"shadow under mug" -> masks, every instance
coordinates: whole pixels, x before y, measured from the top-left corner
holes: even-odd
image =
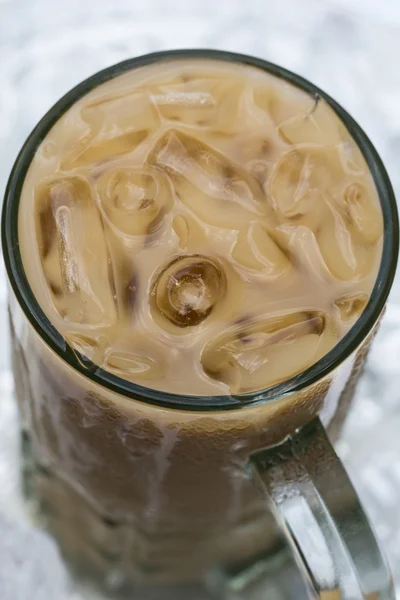
[[[26,141],[14,165],[6,190],[2,223],[3,250],[10,285],[10,317],[13,346],[13,365],[23,433],[30,444],[30,457],[36,468],[36,489],[49,523],[66,553],[103,573],[117,572],[124,580],[170,582],[200,578],[215,568],[251,562],[254,558],[274,551],[276,520],[291,548],[311,595],[322,598],[394,600],[391,576],[354,489],[327,436],[324,426],[335,435],[343,420],[389,292],[395,272],[398,249],[398,221],[395,199],[385,168],[367,136],[345,110],[320,89],[295,74],[257,58],[214,50],[179,50],[152,54],[119,63],[90,77],[65,95],[43,118]],[[254,66],[287,81],[312,95],[324,98],[342,120],[365,157],[378,190],[384,221],[383,253],[379,273],[369,303],[351,331],[327,355],[305,372],[264,391],[233,397],[185,397],[144,388],[109,374],[72,350],[48,320],[33,295],[23,268],[18,241],[18,210],[22,184],[37,147],[62,114],[82,96],[100,84],[127,71],[162,61],[195,58],[215,59]]]

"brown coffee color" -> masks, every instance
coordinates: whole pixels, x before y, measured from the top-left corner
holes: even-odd
[[[117,376],[151,388],[183,394],[206,395],[235,394],[264,389],[300,373],[324,356],[350,329],[368,302],[380,262],[383,225],[376,189],[362,155],[342,123],[326,102],[256,68],[207,60],[176,60],[134,70],[96,88],[77,102],[59,120],[37,150],[23,188],[19,221],[20,245],[25,268],[32,290],[49,319],[74,350]]]

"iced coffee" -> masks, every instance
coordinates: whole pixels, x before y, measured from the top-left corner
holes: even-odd
[[[335,347],[350,330],[369,302],[381,259],[383,223],[377,191],[361,151],[328,102],[256,67],[207,59],[162,61],[118,75],[83,96],[59,118],[38,147],[24,183],[19,210],[19,245],[27,278],[40,308],[89,374],[98,369],[145,389],[199,399],[196,412],[159,407],[104,389],[83,373],[75,371],[41,341],[32,342],[31,350],[14,336],[22,420],[38,469],[36,485],[53,528],[68,551],[106,569],[111,563],[130,577],[164,581],[196,578],[211,566],[246,561],[270,548],[275,534],[262,499],[242,469],[250,452],[261,445],[275,444],[331,401],[330,419],[343,394],[351,394],[363,357],[353,358],[342,384],[332,390],[332,376],[293,397],[237,411],[201,412],[201,398],[231,396],[240,403],[241,395],[268,390],[310,368]]]

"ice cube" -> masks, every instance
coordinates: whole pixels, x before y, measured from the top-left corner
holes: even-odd
[[[366,187],[360,183],[356,182],[350,184],[345,188],[340,204],[344,209],[350,221],[349,226],[355,235],[359,236],[364,241],[371,244],[375,244],[381,239],[383,232],[382,216],[378,206],[374,204]]]
[[[310,191],[310,182],[309,182],[311,171],[310,156],[297,150],[293,150],[284,155],[276,166],[273,173],[268,186],[268,190],[273,201],[274,206],[284,214],[293,213],[301,199]]]
[[[334,149],[326,149],[319,147],[306,146],[288,151],[283,155],[276,165],[266,186],[266,190],[276,211],[286,218],[296,218],[308,215],[308,219],[314,223],[320,219],[320,206],[323,202],[323,196],[328,193],[332,193],[337,182],[342,180],[344,174],[340,169],[340,160]]]
[[[368,252],[359,245],[355,243],[350,231],[339,212],[330,204],[327,211],[322,213],[323,217],[315,233],[306,225],[280,225],[275,235],[279,241],[281,247],[286,248],[290,253],[292,262],[305,271],[316,281],[323,282],[331,281],[332,277],[340,280],[347,281],[356,279],[367,274],[372,267],[371,258]]]
[[[173,182],[177,196],[186,205],[204,222],[225,228],[234,229],[238,228],[253,216],[270,212],[261,187],[258,181],[252,177],[241,167],[233,163],[223,155],[201,141],[195,138],[174,130],[170,130],[155,144],[148,157],[148,161],[169,174]]]
[[[97,179],[95,183],[95,189],[98,195],[102,209],[110,226],[119,232],[129,236],[144,236],[155,232],[162,224],[163,219],[172,207],[172,193],[169,183],[163,174],[154,169],[148,168],[116,168],[108,171]]]
[[[311,229],[303,225],[296,226],[282,225],[278,229],[275,235],[278,237],[280,243],[290,254],[291,259],[297,268],[304,270],[315,281],[322,283],[331,280],[332,275],[326,264],[315,235]]]
[[[77,177],[65,177],[47,183],[36,191],[37,221],[37,237],[43,270],[51,292],[54,305],[63,318],[72,322],[90,325],[109,325],[116,319],[116,311],[109,274],[109,257],[100,215],[92,196],[90,187],[84,179]]]
[[[87,335],[77,332],[72,331],[64,335],[68,344],[75,354],[77,359],[84,367],[88,367],[87,359],[93,363],[98,364],[102,364],[104,352],[107,344],[107,337],[100,334]]]
[[[324,263],[335,278],[349,280],[366,274],[371,267],[368,255],[360,242],[374,243],[378,240],[382,231],[381,217],[378,210],[370,199],[366,190],[362,185],[354,183],[343,188],[343,183],[347,177],[336,147],[309,146],[298,147],[284,154],[276,166],[266,186],[267,192],[278,217],[283,224],[279,229],[290,231],[292,227],[306,227],[315,234]],[[303,250],[307,248],[302,244],[300,251],[300,260],[310,266],[313,261],[305,260]],[[321,260],[316,260],[317,269],[311,268],[313,272],[323,274],[324,268],[320,268]],[[313,247],[316,244],[307,242],[308,248],[316,259],[318,254]],[[306,237],[302,228],[296,237],[304,241]]]
[[[265,164],[271,161],[277,149],[276,149],[274,141],[265,135],[255,134],[249,135],[242,135],[235,148],[235,152],[238,162],[243,165],[250,166],[255,162]]]
[[[354,320],[360,316],[364,309],[369,299],[368,293],[361,292],[359,293],[351,293],[340,297],[334,302],[335,306],[339,309],[341,318],[343,321]]]
[[[93,164],[101,163],[108,160],[111,160],[120,155],[131,152],[135,149],[149,136],[149,130],[139,130],[107,139],[98,139],[90,137],[85,137],[73,148],[72,152],[64,157],[61,162],[61,166],[63,170],[70,170],[82,166]]]
[[[105,222],[105,232],[111,259],[112,276],[114,284],[115,297],[118,313],[118,323],[123,327],[130,327],[134,318],[137,307],[140,284],[139,275],[136,263],[136,252],[134,250],[144,246],[144,242],[128,243],[119,233],[115,231]]]
[[[186,84],[182,84],[175,86],[171,86],[168,88],[162,87],[150,96],[156,106],[163,117],[168,120],[182,122],[186,124],[200,125],[204,122],[204,118],[210,111],[215,112],[216,100],[210,92],[206,91],[200,91],[198,86],[197,90],[191,91],[186,90]],[[208,113],[202,115],[203,109]]]
[[[88,129],[84,136],[70,150],[62,161],[62,168],[65,170],[113,159],[114,157],[131,152],[137,148],[146,138],[159,127],[159,119],[154,107],[145,92],[137,94],[127,94],[119,97],[101,98],[83,107],[81,111],[82,119],[88,124]]]
[[[333,199],[326,202],[329,210],[324,219],[321,223],[316,237],[322,254],[327,265],[332,274],[337,278],[343,280],[351,280],[364,276],[370,271],[374,264],[371,258],[371,249],[359,243],[351,222],[341,213]],[[380,216],[378,213],[377,218],[380,224]]]
[[[359,148],[353,140],[349,140],[347,139],[338,144],[337,147],[343,169],[347,175],[356,176],[362,176],[366,168],[365,161]]]
[[[276,86],[263,84],[256,87],[253,95],[255,105],[267,114],[273,123],[277,126],[286,121],[299,115],[305,115],[311,112],[315,104],[315,98],[288,84]]]
[[[195,255],[177,257],[165,267],[156,277],[152,285],[151,296],[152,314],[158,320],[159,314],[178,327],[184,327],[197,326],[209,316],[216,306],[225,297],[227,285],[226,275],[221,265],[207,257]]]
[[[204,229],[198,221],[189,215],[177,214],[172,221],[172,226],[179,239],[179,247],[182,249],[192,250],[200,247],[205,241],[206,235]]]
[[[373,267],[374,263],[372,259],[374,251],[374,245],[381,239],[383,232],[382,216],[378,208],[378,199],[375,205],[366,188],[361,183],[355,182],[346,186],[339,194],[340,188],[338,184],[334,197],[325,193],[324,204],[328,210],[323,215],[316,230],[316,235],[321,252],[330,271],[337,279],[350,280],[365,276]]]
[[[155,108],[149,96],[146,91],[132,92],[128,91],[124,93],[114,94],[100,97],[83,106],[81,113],[82,119],[88,124],[93,135],[102,134],[105,138],[113,137],[119,134],[138,131],[140,129],[154,131],[159,127],[160,122]]]
[[[212,128],[214,133],[222,132],[227,133],[235,130],[241,96],[245,86],[244,80],[238,77],[235,81],[229,81],[213,78],[197,79],[151,87],[149,91],[152,99],[162,119],[180,123],[186,126],[205,128]]]
[[[275,277],[283,273],[289,268],[290,264],[289,260],[283,251],[279,247],[269,234],[267,230],[260,222],[253,221],[248,229],[243,230],[239,233],[238,240],[233,249],[232,255],[235,260],[247,268],[253,270],[262,271],[264,276]]]
[[[309,367],[326,353],[331,348],[333,332],[327,315],[320,311],[311,310],[307,312],[292,312],[265,318],[244,319],[208,343],[203,350],[201,361],[205,372],[212,378],[229,385],[231,393],[244,393],[262,389],[285,380]]]
[[[324,145],[335,145],[340,143],[346,135],[346,131],[343,125],[338,119],[333,110],[319,96],[315,99],[313,107],[309,111],[298,114],[285,121],[278,126],[278,132],[286,143],[293,144],[312,143]]]
[[[266,182],[268,175],[272,169],[274,162],[279,159],[282,149],[273,137],[270,136],[268,130],[265,133],[260,127],[256,132],[250,131],[233,136],[213,136],[212,142],[214,146],[220,153],[225,155],[233,164],[238,164],[242,167],[257,181],[262,185]]]
[[[355,277],[359,267],[354,245],[351,235],[347,226],[340,214],[331,203],[330,205],[330,214],[327,214],[327,218],[322,222],[319,230],[317,236],[318,243],[326,264],[331,272],[336,278],[344,280],[349,280]]]
[[[150,380],[154,381],[161,380],[165,375],[168,363],[168,357],[165,348],[151,341],[148,336],[141,335],[136,332],[134,336],[121,337],[106,350],[104,361],[102,366],[108,371],[124,379],[130,380],[136,383]]]

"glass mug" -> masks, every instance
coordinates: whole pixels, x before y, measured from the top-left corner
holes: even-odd
[[[6,191],[2,224],[3,251],[11,288],[9,301],[15,383],[31,489],[64,552],[87,571],[122,585],[156,583],[166,592],[171,584],[200,580],[212,572],[242,572],[246,581],[246,568],[275,554],[279,545],[278,529],[288,541],[311,597],[326,598],[390,600],[394,595],[391,577],[354,489],[327,436],[325,427],[334,439],[338,436],[388,295],[395,272],[398,249],[398,220],[394,196],[385,168],[367,136],[343,108],[313,84],[286,70],[256,58],[225,52],[205,50],[183,50],[157,53],[129,60],[99,72],[68,92],[45,116],[30,135],[16,161]],[[301,374],[266,390],[239,396],[187,397],[144,388],[109,374],[72,350],[51,324],[34,298],[25,274],[18,245],[18,205],[24,179],[36,149],[58,118],[80,97],[102,83],[129,70],[165,59],[212,58],[255,66],[288,81],[314,96],[322,96],[339,116],[362,151],[377,186],[384,220],[383,253],[379,273],[368,305],[349,333],[322,359]]]

